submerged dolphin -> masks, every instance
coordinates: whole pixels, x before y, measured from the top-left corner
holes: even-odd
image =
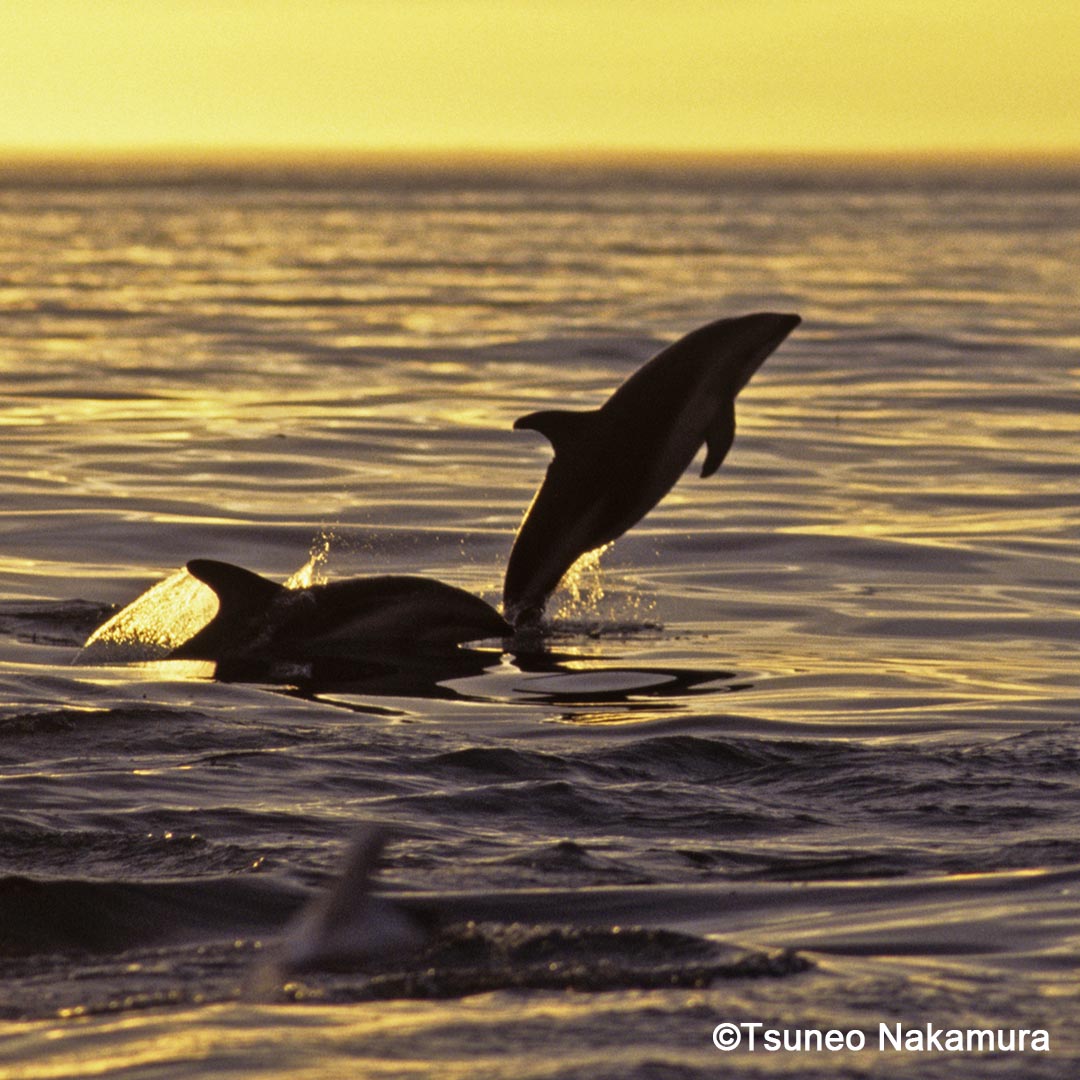
[[[517,626],[537,620],[548,597],[578,557],[619,537],[651,510],[676,482],[704,442],[708,449],[701,475],[706,478],[717,470],[732,444],[735,432],[734,400],[758,368],[801,321],[799,315],[762,313],[715,321],[692,332],[659,353],[619,387],[601,408],[589,411],[548,410],[529,414],[516,420],[513,428],[537,430],[550,440],[556,454],[514,542],[506,570],[503,596],[505,617]]]
[[[730,883],[721,892],[712,886],[646,886],[425,893],[377,893],[376,866],[388,835],[378,826],[366,826],[355,837],[342,872],[291,918],[278,942],[272,944],[248,980],[248,998],[276,998],[284,981],[315,971],[365,972],[377,996],[435,996],[461,996],[487,989],[518,988],[599,990],[704,985],[717,979],[753,975],[781,976],[807,970],[811,962],[791,950],[751,949],[698,936],[701,922],[719,929],[725,925],[731,894]],[[684,921],[695,924],[695,934],[669,928]]]
[[[232,660],[280,658],[298,660],[348,656],[352,654],[441,649],[477,639],[506,636],[512,630],[493,607],[478,597],[437,580],[410,576],[386,576],[350,579],[298,589],[287,588],[240,567],[206,558],[188,562],[187,571],[212,589],[218,597],[219,610],[208,624],[171,652],[169,659]]]

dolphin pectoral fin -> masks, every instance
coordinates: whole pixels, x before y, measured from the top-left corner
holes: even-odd
[[[550,441],[557,455],[563,449],[574,443],[580,442],[592,427],[597,410],[580,411],[562,410],[545,410],[528,414],[518,418],[513,425],[515,430],[525,429],[538,431]]]
[[[269,603],[283,591],[284,587],[243,568],[232,564],[208,559],[196,559],[188,562],[185,567],[190,574],[211,588],[218,597],[222,611],[242,605],[247,608],[252,605]]]
[[[700,474],[702,478],[709,477],[717,471],[731,447],[735,436],[735,422],[734,399],[728,399],[721,404],[706,431],[707,454]]]

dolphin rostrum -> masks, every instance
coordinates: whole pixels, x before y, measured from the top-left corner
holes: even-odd
[[[658,354],[621,385],[602,407],[589,411],[546,410],[519,417],[513,428],[537,430],[549,439],[556,454],[519,530],[510,555],[505,576],[503,602],[505,617],[517,626],[537,621],[548,597],[578,557],[616,539],[648,513],[677,481],[704,442],[708,448],[701,474],[705,478],[717,471],[735,436],[734,400],[758,368],[802,320],[795,314],[760,313],[715,321],[693,331]]]
[[[287,588],[236,565],[200,558],[187,563],[188,572],[216,592],[220,608],[209,623],[171,652],[169,659],[229,660],[286,658],[290,660],[348,656],[358,649],[369,653],[437,650],[480,639],[506,636],[512,631],[496,610],[477,596],[433,579],[410,576],[384,576],[348,579],[299,589]]]

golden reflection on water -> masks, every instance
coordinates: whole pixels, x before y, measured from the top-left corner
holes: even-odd
[[[5,1066],[4,1080],[66,1080],[71,1077],[115,1076],[153,1066],[154,1070],[182,1069],[187,1074],[206,1076],[225,1074],[239,1066],[247,1074],[295,1080],[322,1080],[329,1075],[375,1078],[431,1077],[434,1060],[438,1077],[448,1080],[471,1080],[479,1074],[508,1075],[513,1071],[507,1055],[520,1058],[523,1071],[532,1071],[540,1059],[548,1063],[551,1054],[531,1038],[512,1045],[492,1032],[573,1030],[597,1024],[594,995],[486,995],[449,1002],[403,1001],[326,1005],[313,1001],[297,1004],[214,1004],[181,1011],[133,1011],[119,1018],[81,1017],[61,1023],[11,1023],[6,1058],[17,1061],[22,1043],[24,1062]],[[605,1008],[630,1023],[638,1013],[663,1015],[712,1000],[712,994],[679,990],[611,994]],[[582,1076],[618,1060],[621,1054],[606,1047],[592,1052],[582,1049]],[[702,1065],[713,1061],[705,1034],[699,1054]],[[626,1070],[633,1071],[640,1049],[629,1050]]]

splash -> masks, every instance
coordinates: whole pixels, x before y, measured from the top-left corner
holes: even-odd
[[[586,635],[592,638],[632,635],[663,629],[654,619],[655,600],[634,592],[610,591],[605,585],[600,560],[615,542],[610,542],[581,556],[568,571],[561,584],[561,602],[553,611],[548,622],[549,631],[576,636]]]
[[[93,632],[74,660],[76,664],[104,664],[142,662],[163,659],[208,624],[217,612],[219,602],[212,590],[182,568],[149,589]]]
[[[568,595],[554,613],[557,620],[579,620],[587,618],[598,618],[600,605],[606,596],[600,564],[601,557],[613,546],[613,541],[580,555],[563,577],[562,585]]]
[[[325,568],[328,561],[331,547],[338,539],[332,531],[323,529],[315,536],[310,547],[308,560],[284,582],[285,587],[291,589],[305,589],[325,582],[327,578]]]

